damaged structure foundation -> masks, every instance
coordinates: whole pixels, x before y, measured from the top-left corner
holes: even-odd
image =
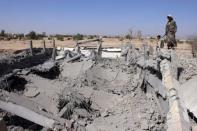
[[[65,50],[56,50],[54,41],[53,51],[44,46],[42,52],[38,49],[33,49],[31,45],[30,54],[22,58],[14,56],[9,58],[14,60],[10,66],[7,61],[1,59],[0,68],[3,69],[0,73],[0,116],[6,125],[5,129],[12,130],[17,128],[23,130],[43,130],[47,129],[51,130],[86,131],[98,131],[103,130],[124,131],[141,131],[146,130],[155,131],[159,130],[164,131],[171,131],[175,130],[184,131],[190,131],[192,128],[191,119],[187,112],[188,108],[180,87],[185,74],[179,72],[178,68],[185,68],[179,64],[181,60],[177,59],[175,50],[167,50],[163,49],[156,53],[157,57],[149,53],[147,46],[137,49],[132,45],[125,48],[121,53],[124,58],[120,57],[115,59],[107,58],[102,58],[102,39],[96,39],[87,41],[77,42],[75,51]],[[81,43],[98,42],[97,48],[92,48],[89,56],[86,56],[80,48]],[[23,118],[23,120],[32,122],[26,126],[19,124],[13,124],[8,118],[13,115]],[[31,64],[25,65],[20,65],[27,59],[31,59]],[[4,64],[9,65],[9,70],[5,69]],[[3,127],[0,120],[0,127]],[[35,50],[39,50],[37,54]],[[21,54],[16,55],[21,57]]]

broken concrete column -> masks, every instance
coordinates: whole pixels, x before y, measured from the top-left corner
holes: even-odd
[[[172,69],[172,74],[175,79],[178,80],[178,66],[177,68],[178,62],[178,58],[176,53],[175,50],[171,50],[171,61],[172,65],[171,63]]]
[[[30,55],[33,56],[33,44],[31,39],[29,42]]]
[[[43,53],[46,53],[46,47],[45,40],[42,41],[43,47]]]
[[[93,60],[94,61],[98,60],[97,59],[96,51],[95,50],[91,50],[89,57],[89,59]]]
[[[101,38],[98,42],[97,53],[99,58],[103,57],[102,56],[102,40]]]
[[[53,38],[53,46],[52,59],[53,60],[55,61],[56,55],[56,51],[55,40]]]
[[[121,50],[121,56],[124,57],[124,60],[127,61],[127,55],[129,48],[130,47],[126,47],[126,48]]]
[[[150,55],[149,48],[149,47],[147,43],[146,43],[142,45],[142,48],[145,60],[148,60],[149,58],[149,53]]]
[[[121,56],[124,56],[125,57],[126,65],[135,65],[137,62],[138,54],[137,50],[136,50],[134,45],[132,44],[128,45],[123,51],[122,49]]]
[[[77,41],[76,46],[74,50],[75,53],[80,54],[81,54],[81,50],[78,42]]]
[[[9,112],[17,115],[25,119],[29,120],[42,126],[51,128],[52,129],[54,128],[55,122],[53,119],[50,119],[44,116],[40,115],[40,114],[30,110],[26,108],[19,105],[17,105],[13,103],[9,102],[5,102],[0,100],[0,105],[1,109],[2,109]]]
[[[167,115],[167,124],[168,128],[167,131],[176,131],[174,130],[181,131],[190,131],[190,125],[189,118],[187,114],[187,111],[185,107],[184,103],[179,94],[178,89],[178,81],[176,81],[173,77],[172,73],[172,69],[170,61],[169,61],[165,59],[160,63],[160,65],[162,76],[162,81],[164,85],[167,90],[168,97],[169,103],[169,111]]]

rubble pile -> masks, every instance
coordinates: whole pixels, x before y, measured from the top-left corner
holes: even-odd
[[[11,72],[15,69],[19,69],[28,68],[34,66],[35,66],[42,63],[48,59],[50,58],[51,49],[47,49],[48,53],[42,53],[42,49],[41,49],[37,48],[39,49],[34,49],[35,56],[30,56],[29,54],[29,50],[23,50],[14,52],[14,54],[9,53],[3,54],[5,53],[0,53],[0,75],[2,78],[2,76]]]
[[[20,57],[17,64],[15,61],[9,71],[0,72],[0,101],[1,115],[10,131],[17,130],[48,130],[46,129],[57,130],[88,131],[110,130],[117,131],[148,131],[164,131],[168,129],[169,117],[169,110],[171,110],[171,104],[170,90],[166,89],[165,81],[166,77],[163,77],[165,72],[161,72],[161,68],[164,69],[167,64],[159,65],[166,61],[170,62],[174,59],[172,54],[164,53],[160,52],[156,59],[150,55],[146,45],[142,49],[138,50],[133,46],[130,46],[121,53],[124,58],[111,59],[107,58],[101,58],[101,52],[93,50],[89,57],[81,54],[79,46],[76,51],[70,51],[58,52],[59,56],[56,57],[56,60],[51,59],[45,54],[42,60],[31,66],[15,66],[20,63]],[[185,70],[179,74],[179,78],[182,82],[185,78]],[[182,61],[179,63],[183,68],[189,70],[185,64],[181,65]],[[32,56],[30,61],[34,63],[34,56]],[[194,72],[188,76],[196,75]],[[175,70],[171,73],[174,74]],[[177,88],[172,88],[177,90]]]
[[[192,76],[193,76],[197,75],[197,59],[195,58],[191,59],[180,59],[179,62],[179,67],[180,73],[179,80],[182,84],[183,83],[192,78]]]

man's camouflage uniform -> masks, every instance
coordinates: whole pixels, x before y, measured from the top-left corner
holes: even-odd
[[[166,39],[167,45],[168,47],[172,47],[177,46],[177,44],[176,40],[175,35],[177,31],[177,27],[176,22],[172,19],[173,20],[169,21],[168,22],[166,25]]]

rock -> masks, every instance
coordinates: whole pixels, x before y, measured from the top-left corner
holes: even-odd
[[[24,92],[24,95],[31,98],[34,97],[35,97],[41,93],[36,89],[38,88],[33,87],[29,87],[28,86],[27,91]]]
[[[78,124],[84,127],[87,125],[87,122],[83,120],[80,120],[76,122],[78,123]]]
[[[86,131],[86,128],[82,126],[79,126],[77,129],[77,131]]]
[[[84,109],[76,109],[78,108],[74,109],[74,114],[77,114],[79,117],[84,118],[89,118],[91,116],[90,113],[86,112],[88,111]]]
[[[141,129],[146,130],[150,129],[149,128],[149,125],[147,120],[143,119],[140,124],[141,124]]]
[[[110,114],[111,113],[107,110],[102,113],[101,114],[102,117],[108,117]]]
[[[149,111],[150,114],[154,114],[155,110],[154,112],[154,109],[150,108]]]

